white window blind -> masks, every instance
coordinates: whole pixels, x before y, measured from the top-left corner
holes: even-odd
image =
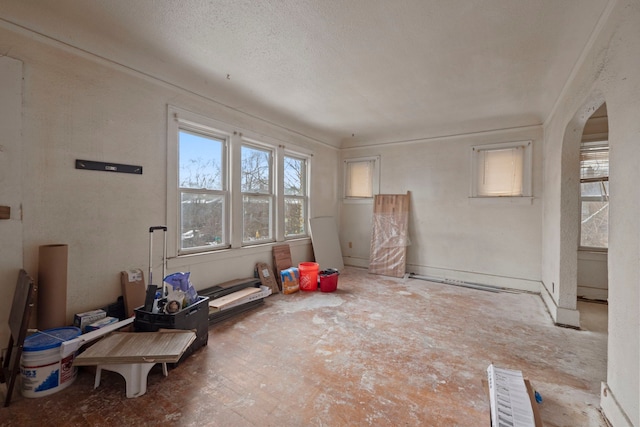
[[[476,195],[481,197],[486,196],[523,196],[523,179],[525,152],[525,147],[520,146],[500,149],[479,149],[477,153],[477,160]]]
[[[346,176],[345,197],[358,198],[369,198],[373,197],[373,180],[375,165],[375,160],[366,160],[362,161],[346,161]]]

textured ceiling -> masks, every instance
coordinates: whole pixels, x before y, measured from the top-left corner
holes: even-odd
[[[211,0],[0,0],[0,21],[15,24],[169,82],[236,109],[333,145],[346,146],[433,137],[539,124],[544,123],[604,10],[608,0]]]

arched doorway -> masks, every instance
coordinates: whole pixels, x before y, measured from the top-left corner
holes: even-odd
[[[580,144],[580,236],[577,255],[577,308],[580,313],[580,325],[582,329],[606,334],[607,330],[608,311],[606,305],[608,294],[608,265],[609,167],[608,116],[606,103],[600,106],[587,120],[584,127]]]

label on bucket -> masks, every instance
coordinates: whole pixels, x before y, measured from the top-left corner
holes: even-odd
[[[77,373],[77,368],[73,366],[75,354],[72,354],[60,360],[60,359],[54,361],[46,360],[39,361],[35,360],[31,361],[23,361],[21,365],[22,387],[22,394],[26,397],[37,397],[49,395],[64,388],[69,385],[75,380]]]
[[[60,385],[63,385],[69,381],[73,381],[75,378],[77,373],[77,369],[73,367],[73,363],[75,354],[71,354],[61,360],[60,365],[61,370],[60,379]]]
[[[52,389],[59,386],[60,380],[60,360],[46,365],[34,366],[21,366],[22,380],[22,388],[23,392],[27,392],[37,393]]]

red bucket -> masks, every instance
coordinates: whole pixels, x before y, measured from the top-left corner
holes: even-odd
[[[320,272],[319,276],[320,284],[320,288],[321,292],[334,292],[337,288],[338,277],[339,273],[338,270],[332,269],[327,269],[329,270],[324,270]]]

